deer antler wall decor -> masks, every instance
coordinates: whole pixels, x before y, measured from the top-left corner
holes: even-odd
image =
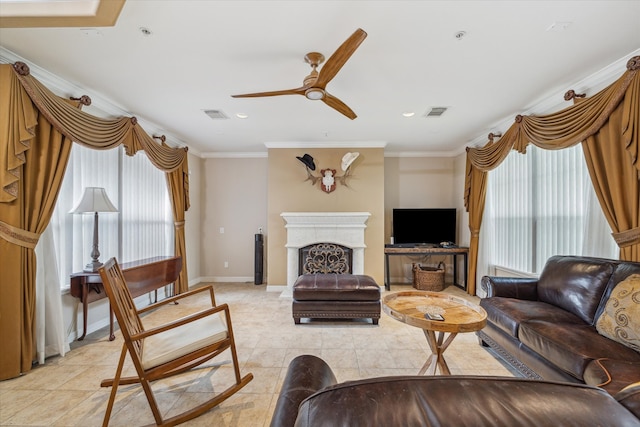
[[[315,171],[316,167],[313,157],[308,154],[304,154],[303,156],[297,156],[297,159],[301,161],[305,166],[307,173],[307,180],[310,181],[313,186],[319,181],[321,190],[327,193],[334,191],[336,187],[336,180],[343,185],[348,187],[346,180],[351,174],[351,166],[360,154],[357,152],[348,152],[343,156],[341,164],[342,175],[336,175],[336,169],[331,169],[329,168],[320,170],[321,175],[317,176],[313,175],[312,171]]]

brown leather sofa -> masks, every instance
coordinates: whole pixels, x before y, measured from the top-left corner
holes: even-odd
[[[640,263],[595,258],[568,256],[554,256],[548,260],[538,279],[494,277],[484,277],[481,284],[488,294],[480,303],[487,313],[487,326],[477,333],[482,344],[490,347],[502,358],[527,378],[583,383],[601,387],[613,395],[629,384],[640,381],[640,354],[631,348],[599,334],[595,325],[614,287],[632,274],[640,274]]]
[[[585,385],[505,377],[439,376],[414,376],[382,377],[337,383],[334,374],[324,361],[312,355],[303,355],[294,359],[289,366],[271,421],[271,427],[343,426],[348,427],[369,426],[492,426],[605,426],[640,426],[640,383],[630,387],[614,397],[602,389]]]

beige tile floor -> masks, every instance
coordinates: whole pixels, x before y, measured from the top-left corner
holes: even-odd
[[[401,323],[383,314],[377,327],[366,321],[317,321],[295,326],[291,316],[291,300],[252,284],[215,283],[217,303],[229,303],[242,373],[253,372],[254,380],[218,407],[183,425],[190,426],[268,426],[288,364],[298,354],[314,354],[327,361],[340,381],[377,376],[416,374],[426,359],[428,347],[422,330]],[[46,365],[37,367],[22,377],[0,382],[0,425],[39,426],[85,426],[101,425],[110,389],[102,389],[99,385],[101,379],[113,377],[122,343],[119,333],[114,343],[107,340],[107,328],[90,334],[82,343],[72,343],[72,351],[65,356],[48,359]],[[164,415],[173,415],[184,407],[221,391],[229,383],[232,373],[229,354],[225,353],[210,363],[211,369],[200,369],[182,376],[158,382],[153,387]],[[478,344],[475,334],[458,334],[445,355],[453,374],[491,375],[511,376],[510,371]],[[120,387],[110,426],[138,426],[154,424],[152,415],[140,386],[134,385]],[[150,314],[144,320],[145,324],[161,322],[163,318],[202,307],[203,301],[192,298],[177,306],[172,305]],[[478,302],[457,288],[448,287],[444,291]],[[392,286],[392,291],[411,290],[410,286]],[[126,370],[133,372],[130,363]]]

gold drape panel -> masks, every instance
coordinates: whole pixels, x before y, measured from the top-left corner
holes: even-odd
[[[469,193],[465,195],[465,203],[469,216],[470,241],[468,271],[466,275],[467,287],[467,292],[474,295],[476,287],[477,263],[479,243],[479,237],[485,203],[487,179],[487,172],[481,170],[473,166],[467,157],[466,168],[466,177],[469,177],[472,184],[468,189]],[[466,201],[470,201],[468,205]]]
[[[514,124],[507,130],[499,141],[480,148],[467,149],[467,173],[465,179],[465,205],[469,214],[469,224],[472,233],[469,262],[470,278],[469,293],[475,294],[475,272],[477,268],[478,239],[473,236],[480,228],[486,190],[486,177],[476,171],[488,172],[498,166],[512,149],[524,154],[529,143],[544,149],[563,149],[582,142],[591,178],[602,207],[621,249],[621,259],[640,262],[640,183],[640,72],[640,57],[633,57],[627,64],[627,71],[615,82],[595,95],[553,114],[538,116],[517,116]]]
[[[189,210],[190,204],[188,194],[184,189],[188,189],[189,180],[188,175],[188,164],[186,158],[181,167],[171,172],[166,173],[167,185],[170,190],[175,229],[174,238],[175,256],[182,256],[183,260],[182,269],[176,284],[176,292],[181,293],[188,290],[188,278],[186,261],[185,222],[185,211]]]
[[[626,260],[640,261],[640,168],[636,158],[631,158],[628,146],[633,145],[627,137],[635,138],[636,147],[638,143],[637,127],[640,122],[638,108],[640,104],[640,79],[636,79],[628,92],[633,92],[610,116],[608,122],[595,134],[587,138],[582,144],[588,168],[595,191],[604,214],[613,232],[614,237],[620,248],[620,258]],[[634,113],[636,117],[635,128],[628,120]],[[625,102],[635,98],[635,104]]]
[[[176,255],[182,256],[184,267],[178,290],[184,290],[188,283],[184,237],[184,210],[188,209],[189,201],[186,148],[175,149],[155,142],[137,123],[135,118],[102,119],[86,113],[55,95],[29,74],[29,67],[22,63],[12,65],[0,64],[0,210],[0,246],[2,261],[2,273],[0,277],[0,340],[4,349],[0,354],[0,380],[16,377],[22,372],[30,370],[34,354],[35,294],[36,259],[33,249],[39,237],[49,222],[68,160],[73,141],[95,149],[108,149],[124,144],[127,155],[133,155],[139,150],[144,150],[152,163],[166,173],[176,175],[168,187],[172,197],[175,221],[183,226],[176,228]]]
[[[37,111],[14,77],[10,68],[2,67],[0,71],[0,85],[3,94],[0,110],[13,112],[0,115],[2,134],[2,154],[15,153],[16,146],[20,151],[20,156],[0,157],[1,161],[13,162],[11,175],[19,179],[9,185],[14,195],[13,200],[0,203],[0,250],[2,256],[2,273],[0,277],[0,339],[3,344],[3,350],[0,354],[0,379],[11,378],[29,370],[35,354],[34,335],[35,309],[35,287],[36,265],[34,248],[40,235],[49,223],[64,174],[72,145],[71,141],[51,126],[47,119]]]

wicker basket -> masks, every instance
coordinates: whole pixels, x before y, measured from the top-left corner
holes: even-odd
[[[413,287],[419,290],[438,292],[444,290],[444,285],[445,267],[443,262],[440,262],[436,268],[430,267],[424,267],[414,263],[413,266]]]

